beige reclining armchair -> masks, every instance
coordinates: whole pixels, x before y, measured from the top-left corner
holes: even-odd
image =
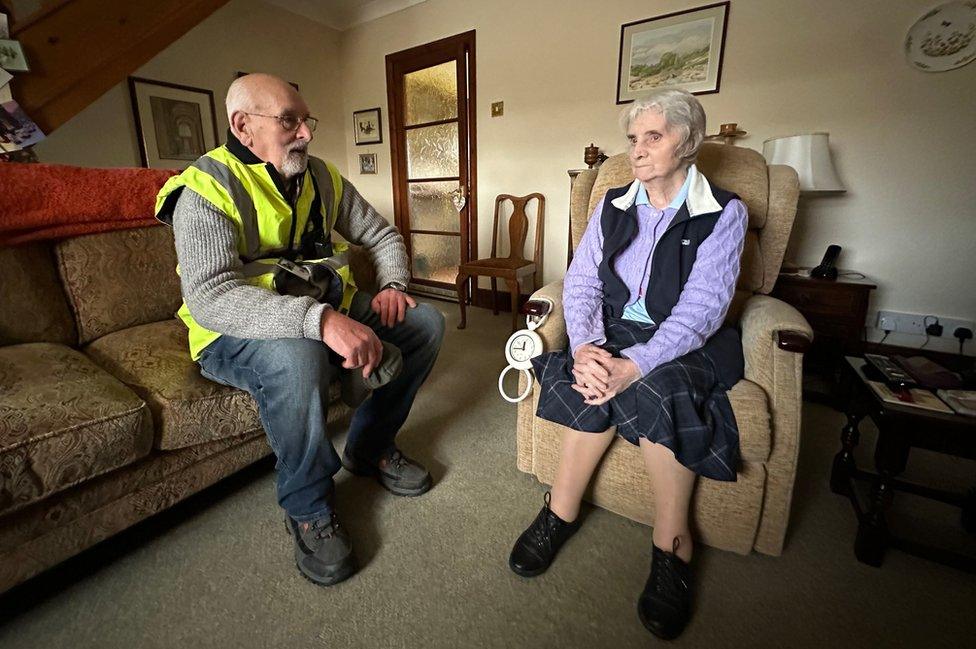
[[[752,549],[776,556],[782,552],[790,511],[800,439],[802,355],[812,339],[812,330],[802,315],[791,306],[768,296],[776,281],[794,219],[799,191],[796,172],[787,166],[768,166],[762,156],[754,150],[707,142],[701,148],[697,164],[710,182],[738,194],[748,207],[749,224],[739,280],[727,320],[740,326],[745,359],[745,377],[728,392],[740,433],[741,462],[736,483],[699,479],[692,505],[692,525],[698,539],[708,545],[747,555]],[[648,525],[653,521],[654,495],[638,448],[617,437],[597,470],[586,497],[594,504]],[[535,417],[539,394],[537,384],[530,397],[519,403],[517,418],[517,461],[519,470],[535,475],[541,482],[551,485],[556,472],[564,426]],[[571,228],[573,249],[578,245],[592,211],[608,189],[634,181],[626,154],[610,157],[599,169],[587,170],[578,175],[571,194]],[[539,331],[548,351],[564,348],[568,343],[562,308],[562,280],[539,289],[532,297],[549,297],[557,307]]]

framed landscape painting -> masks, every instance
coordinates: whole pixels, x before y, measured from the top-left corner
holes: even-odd
[[[719,91],[724,44],[730,3],[727,1],[621,25],[616,104],[628,103],[657,88],[680,88],[695,94],[705,94]]]

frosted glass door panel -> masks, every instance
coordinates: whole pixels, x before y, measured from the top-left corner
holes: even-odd
[[[415,278],[451,284],[455,282],[460,261],[460,251],[459,240],[458,236],[413,233],[411,237],[412,245],[412,271]]]
[[[451,123],[406,130],[407,160],[407,174],[409,179],[459,177],[459,150],[458,123]]]
[[[404,75],[405,113],[405,126],[457,118],[457,96],[456,61],[450,61],[442,64],[420,70]]]
[[[457,191],[459,184],[455,181],[410,183],[408,198],[412,229],[421,230],[432,230],[448,232],[460,232],[460,221],[458,212],[452,199],[453,193]]]

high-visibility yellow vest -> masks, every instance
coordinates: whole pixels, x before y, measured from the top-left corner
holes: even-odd
[[[320,209],[323,237],[328,237],[336,220],[342,193],[342,178],[335,165],[310,156],[308,167],[300,179],[298,195],[293,207],[282,194],[264,162],[247,165],[230,152],[225,145],[206,153],[179,175],[169,179],[157,195],[155,210],[157,219],[170,223],[178,194],[185,188],[196,192],[229,218],[236,225],[238,252],[242,261],[245,280],[250,284],[274,291],[273,278],[277,260],[291,252],[291,258],[296,260],[304,232],[313,227],[312,209]],[[333,256],[329,258],[330,264],[343,281],[343,298],[340,310],[348,310],[356,289],[348,262],[348,243],[332,242]],[[189,349],[193,359],[197,361],[203,349],[222,335],[197,324],[184,301],[177,314],[188,328]],[[331,189],[331,200],[326,200],[321,194],[321,189]]]

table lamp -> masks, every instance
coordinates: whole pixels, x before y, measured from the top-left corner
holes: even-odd
[[[763,155],[769,164],[788,165],[796,170],[799,178],[799,188],[802,202],[804,196],[838,194],[847,191],[837,175],[832,162],[828,145],[829,134],[825,132],[818,132],[770,138],[763,142]],[[834,265],[841,247],[832,245],[835,250],[831,256],[829,248],[818,270],[826,265],[829,257],[830,265]],[[784,260],[783,271],[795,270],[796,264],[791,260]],[[788,244],[786,256],[792,257]]]
[[[828,132],[813,133],[776,137],[765,140],[763,144],[763,155],[769,164],[779,164],[791,166],[797,171],[799,178],[800,192],[806,194],[833,193],[845,192],[845,188],[839,179],[833,166],[828,146]]]

